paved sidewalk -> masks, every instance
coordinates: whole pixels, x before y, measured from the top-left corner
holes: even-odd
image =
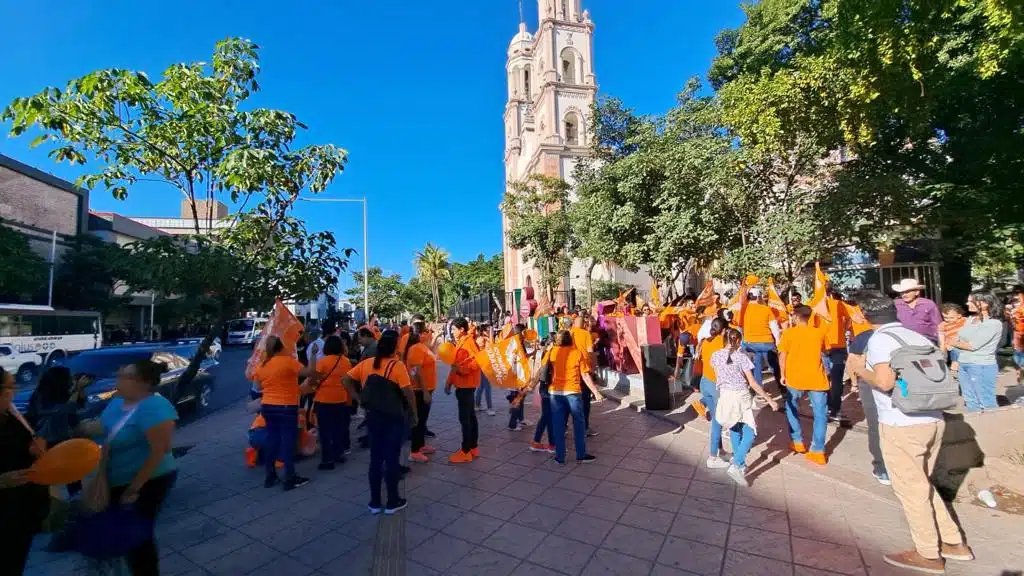
[[[244,468],[243,454],[250,417],[239,404],[180,431],[175,443],[198,445],[180,460],[180,477],[157,527],[163,574],[283,574],[301,576],[308,574],[591,575],[757,575],[902,574],[881,562],[883,552],[912,547],[899,505],[874,487],[840,482],[785,459],[764,463],[750,488],[737,488],[722,471],[703,469],[706,435],[607,403],[594,404],[593,427],[601,433],[587,445],[599,459],[594,464],[557,466],[548,455],[527,451],[532,431],[508,432],[506,401],[495,393],[496,417],[480,413],[482,457],[468,465],[448,466],[446,456],[460,441],[454,398],[438,394],[430,422],[439,451],[434,462],[414,466],[405,484],[410,507],[392,518],[374,517],[367,514],[366,453],[358,452],[338,471],[317,473],[314,460],[300,463],[300,471],[314,479],[307,487],[288,493],[262,488],[262,471]],[[992,574],[1024,569],[1023,518],[961,505],[957,509],[979,561],[948,564],[948,575]],[[38,550],[32,554],[28,574],[39,576],[76,574],[83,564],[75,555],[52,556]],[[526,416],[534,422],[539,414],[531,405]]]

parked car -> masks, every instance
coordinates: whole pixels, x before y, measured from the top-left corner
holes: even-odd
[[[164,364],[168,369],[163,375],[157,392],[174,403],[181,410],[201,410],[209,406],[215,382],[210,370],[219,363],[211,358],[204,359],[197,374],[187,387],[179,386],[179,379],[184,373],[196,349],[195,345],[172,344],[154,344],[124,345],[85,351],[69,359],[65,364],[76,378],[81,375],[89,376],[93,381],[85,388],[86,400],[84,406],[78,413],[82,419],[97,417],[116,393],[117,371],[123,366],[145,359]],[[15,397],[15,405],[19,410],[26,411],[33,389],[20,388]]]
[[[10,344],[0,344],[0,366],[6,371],[14,374],[17,382],[19,386],[24,386],[31,383],[37,374],[38,369],[43,363],[43,357],[39,354],[31,352],[19,352]]]
[[[208,350],[207,357],[218,361],[222,350],[222,345],[220,337],[214,337]],[[190,338],[178,339],[173,342],[178,345],[186,345],[199,346],[204,338],[200,337],[195,338]]]

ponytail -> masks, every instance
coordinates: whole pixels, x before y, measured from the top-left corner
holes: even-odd
[[[738,329],[730,328],[725,329],[723,337],[728,350],[727,360],[726,364],[732,364],[732,354],[740,348],[742,337]]]
[[[262,364],[264,366],[275,356],[283,350],[283,343],[279,337],[274,335],[268,335],[264,344],[265,357]]]
[[[378,369],[382,360],[392,357],[396,351],[398,339],[398,333],[390,329],[384,331],[377,343],[376,352],[373,363],[373,368]]]
[[[419,343],[421,334],[426,331],[425,323],[421,321],[414,321],[412,324],[407,336],[407,344],[403,354],[403,361],[406,361],[410,351],[414,345]]]

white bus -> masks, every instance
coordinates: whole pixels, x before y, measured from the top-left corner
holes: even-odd
[[[249,317],[231,320],[228,324],[227,335],[227,345],[253,345],[257,340],[268,320],[267,318],[259,318]]]
[[[77,352],[102,347],[101,315],[97,312],[55,310],[48,306],[5,304],[0,304],[0,344],[10,345],[17,353],[38,353],[46,366],[60,362]]]

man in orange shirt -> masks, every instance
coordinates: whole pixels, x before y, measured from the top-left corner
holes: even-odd
[[[479,349],[471,332],[468,321],[464,318],[457,318],[452,321],[452,331],[456,341],[456,357],[446,382],[445,393],[450,395],[454,387],[457,401],[459,419],[462,431],[462,446],[460,450],[452,454],[448,460],[452,463],[470,463],[474,457],[479,455],[478,444],[479,429],[474,404],[475,389],[480,385],[481,371],[474,358]]]
[[[795,324],[783,333],[779,346],[782,376],[781,383],[787,390],[785,397],[785,411],[792,440],[791,449],[798,453],[805,453],[808,460],[821,465],[826,464],[825,447],[825,438],[827,430],[827,398],[829,384],[823,363],[823,354],[826,349],[826,335],[824,329],[810,326],[809,322],[813,313],[808,306],[797,305],[790,320]],[[808,452],[803,441],[798,409],[800,399],[805,393],[808,397],[813,411],[813,427],[810,451]]]
[[[597,364],[593,338],[590,332],[585,326],[585,318],[581,315],[577,315],[572,321],[572,326],[570,334],[574,345],[579,352],[583,361],[583,368],[591,377],[596,382],[594,375]],[[587,437],[594,437],[599,434],[589,427],[590,420],[591,406],[594,396],[589,387],[582,389],[583,410]]]
[[[750,300],[744,309],[741,324],[743,331],[744,350],[751,354],[754,366],[753,374],[759,386],[763,386],[763,372],[766,362],[770,367],[778,384],[780,380],[780,372],[776,342],[779,337],[779,327],[773,311],[767,304],[765,293],[758,289],[751,289],[749,293]]]
[[[824,360],[825,368],[829,376],[830,387],[828,397],[828,416],[830,421],[841,422],[840,414],[844,387],[844,378],[846,371],[846,363],[848,358],[847,343],[847,333],[851,325],[851,320],[840,294],[830,290],[830,296],[826,302],[831,320],[827,322],[819,318],[819,326],[825,329],[826,339],[826,354]]]

